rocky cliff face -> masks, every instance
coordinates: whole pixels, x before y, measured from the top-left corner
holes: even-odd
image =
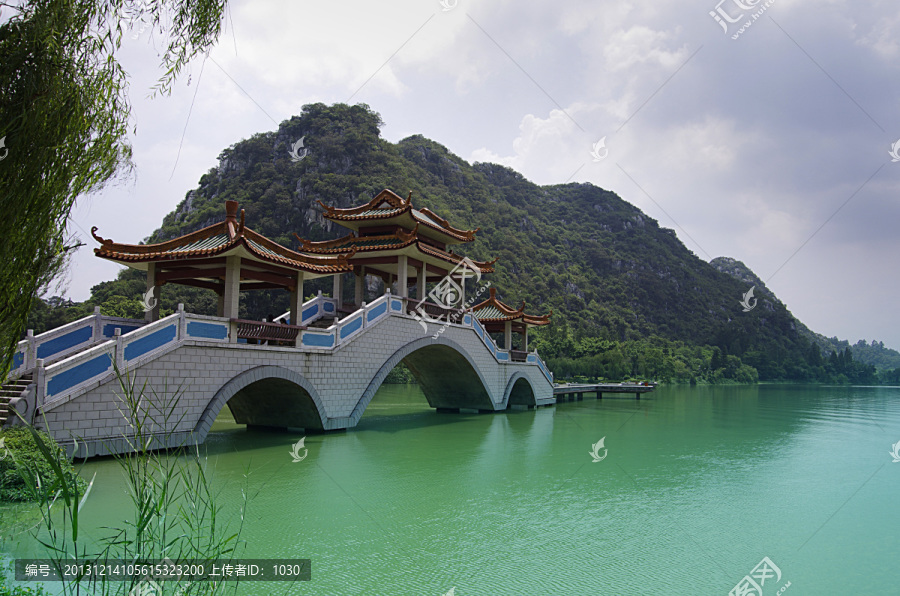
[[[613,193],[587,183],[538,187],[511,169],[495,164],[466,162],[439,144],[416,134],[393,145],[379,136],[380,118],[365,106],[314,104],[280,125],[277,131],[257,134],[222,151],[218,165],[210,170],[154,234],[153,241],[171,238],[220,220],[225,199],[236,199],[246,211],[248,226],[282,244],[296,248],[295,234],[315,240],[334,238],[348,232],[326,220],[317,201],[342,207],[360,204],[387,187],[403,195],[412,190],[414,205],[433,209],[461,228],[481,228],[476,241],[458,248],[459,253],[481,259],[501,257],[491,281],[503,300],[514,305],[525,299],[531,310],[542,314],[553,308],[556,324],[568,323],[577,334],[623,339],[645,338],[654,335],[701,344],[752,346],[774,341],[787,345],[799,340],[796,320],[756,276],[739,261],[722,257],[708,264],[685,247],[674,233]],[[744,314],[738,301],[753,284],[764,307]],[[298,160],[291,155],[292,147],[302,136],[306,153]]]

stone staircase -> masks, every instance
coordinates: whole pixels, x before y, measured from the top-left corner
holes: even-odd
[[[0,387],[0,427],[7,425],[15,415],[9,410],[9,404],[12,399],[20,398],[32,381],[32,374],[29,373],[15,380],[7,382]]]
[[[335,321],[335,317],[323,316],[307,325],[307,327],[326,329],[333,325]]]

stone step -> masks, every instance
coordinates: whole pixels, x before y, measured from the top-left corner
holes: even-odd
[[[28,374],[16,380],[7,382],[0,387],[0,428],[6,423],[9,417],[9,404],[12,399],[20,397],[26,390],[32,379],[32,375]]]

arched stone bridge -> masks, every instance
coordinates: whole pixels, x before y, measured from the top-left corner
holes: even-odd
[[[438,409],[492,411],[554,403],[552,376],[535,351],[513,362],[514,354],[500,349],[472,315],[465,312],[459,324],[448,324],[440,334],[436,323],[424,324],[408,313],[406,299],[387,294],[325,329],[306,327],[289,346],[238,344],[236,321],[179,312],[151,324],[102,317],[100,313],[20,344],[12,375],[31,379],[26,391],[10,405],[71,449],[77,438],[80,456],[124,452],[131,430],[122,413],[121,391],[114,367],[131,375],[139,388],[146,382],[159,396],[147,390],[144,414],[153,420],[155,448],[202,443],[219,412],[227,405],[238,423],[271,427],[330,430],[354,428],[387,374],[402,360],[412,372],[431,406]],[[301,326],[334,312],[334,300],[320,295],[303,305]],[[170,398],[176,386],[181,388],[179,400],[165,420],[158,400]],[[47,355],[55,349],[56,362],[47,363]],[[117,327],[129,332],[114,335]]]

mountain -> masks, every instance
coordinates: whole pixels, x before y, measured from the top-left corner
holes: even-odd
[[[819,347],[823,354],[829,355],[833,352],[839,353],[849,349],[855,361],[874,366],[878,370],[888,370],[900,368],[900,352],[886,347],[883,343],[875,340],[868,344],[864,339],[852,345],[847,340],[840,340],[836,337],[829,338],[813,331],[797,319],[796,326],[800,334],[812,343]],[[777,298],[753,272],[743,262],[727,257],[719,257],[709,262],[713,267],[722,272],[732,276],[748,286],[757,288],[756,292],[763,295],[768,300],[780,302]]]
[[[347,231],[323,218],[318,201],[340,207],[360,205],[386,187],[404,196],[411,190],[415,206],[430,208],[460,228],[481,228],[474,241],[456,251],[480,260],[501,257],[491,278],[502,300],[513,305],[525,299],[529,310],[539,314],[554,310],[552,326],[535,335],[534,344],[559,375],[617,378],[638,376],[687,381],[838,380],[848,370],[829,369],[806,329],[749,269],[735,276],[737,260],[720,259],[708,264],[684,246],[673,232],[611,192],[587,183],[538,186],[510,168],[490,163],[468,163],[438,143],[417,134],[392,144],[380,137],[381,117],[366,106],[311,104],[273,131],[256,134],[222,151],[218,165],[210,169],[146,241],[158,243],[221,220],[225,200],[235,199],[246,212],[247,226],[287,246],[297,247],[293,234],[314,240],[339,237]],[[138,273],[124,270],[117,280],[97,284],[89,302],[124,315],[137,308],[144,281]],[[164,311],[181,302],[196,312],[214,312],[215,300],[211,292],[166,284],[160,300]],[[248,293],[242,304],[242,316],[261,317],[286,310],[287,295],[263,291]],[[751,285],[757,285],[758,306],[746,313],[739,303]],[[292,161],[289,151],[301,136],[308,153],[301,161]],[[330,291],[328,280],[309,283],[307,291]],[[870,381],[875,370],[865,369]]]

